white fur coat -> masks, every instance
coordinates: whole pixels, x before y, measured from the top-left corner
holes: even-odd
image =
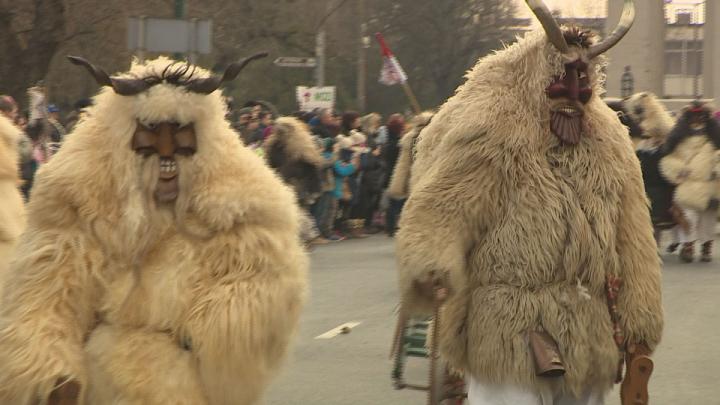
[[[615,274],[624,280],[618,301],[621,328],[629,341],[644,342],[654,349],[660,341],[663,324],[660,266],[639,164],[626,129],[598,95],[602,92],[601,60],[595,60],[588,71],[595,91],[585,109],[586,133],[577,146],[562,146],[549,129],[549,103],[545,90],[554,77],[564,73],[562,58],[541,31],[530,33],[514,45],[480,60],[467,76],[467,82],[444,104],[420,136],[412,175],[419,177],[404,208],[396,241],[403,307],[408,311],[429,312],[433,305],[413,288],[413,282],[431,279],[446,273],[450,296],[442,310],[440,331],[442,356],[454,367],[487,384],[511,384],[536,390],[551,383],[535,376],[535,366],[528,347],[527,331],[542,327],[556,340],[568,370],[564,377],[552,383],[555,391],[577,396],[587,390],[603,392],[612,386],[619,356],[613,334],[605,293],[605,277]]]
[[[29,207],[29,227],[20,241],[0,310],[0,403],[24,405],[47,397],[58,377],[69,377],[81,383],[83,404],[166,405],[244,405],[257,403],[270,378],[278,371],[295,329],[304,300],[308,259],[298,237],[298,211],[292,191],[250,150],[245,148],[224,118],[225,106],[219,91],[206,95],[189,93],[171,84],[160,84],[137,96],[119,96],[107,87],[100,92],[88,116],[78,124],[59,153],[39,170]],[[177,156],[181,191],[172,209],[158,208],[148,196],[159,169],[157,154],[144,159],[129,147],[137,120],[148,122],[169,121],[194,124],[199,151],[191,157]],[[171,61],[163,58],[143,64],[134,64],[129,75],[142,76],[161,72]]]
[[[7,272],[7,267],[13,255],[16,243],[25,225],[25,217],[22,197],[19,190],[18,161],[18,145],[20,141],[21,132],[4,116],[0,115],[0,294],[2,290],[2,282]]]

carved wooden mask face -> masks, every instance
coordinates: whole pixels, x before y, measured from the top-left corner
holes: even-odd
[[[178,168],[175,156],[193,156],[197,151],[197,140],[193,124],[189,124],[181,127],[178,123],[172,122],[143,123],[138,122],[132,141],[132,149],[138,154],[147,157],[157,154],[159,158],[159,176],[154,196],[158,203],[169,203],[175,201],[179,193]]]
[[[555,77],[553,82],[547,87],[546,92],[551,101],[551,130],[562,142],[573,145],[579,143],[583,132],[584,107],[590,100],[593,92],[588,73],[588,64],[580,58],[572,62],[565,64],[565,74],[561,77]]]

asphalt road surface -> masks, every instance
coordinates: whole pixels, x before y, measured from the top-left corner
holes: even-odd
[[[396,320],[394,311],[397,303],[396,278],[393,240],[382,235],[364,239],[346,241],[318,247],[312,254],[312,268],[310,276],[311,296],[302,316],[300,328],[291,356],[283,371],[270,387],[265,398],[265,405],[321,405],[366,404],[421,405],[426,403],[424,392],[393,390],[390,376],[392,364],[388,357]],[[664,300],[666,323],[663,342],[655,356],[655,370],[650,387],[651,405],[720,405],[720,260],[710,264],[680,264],[677,256],[664,255]],[[425,383],[427,379],[427,361],[411,359],[405,375],[410,382]],[[606,405],[619,405],[617,393],[613,392],[607,398]],[[349,334],[336,334],[335,329],[344,325],[352,328]]]

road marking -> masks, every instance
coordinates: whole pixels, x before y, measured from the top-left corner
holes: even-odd
[[[314,339],[330,339],[335,337],[342,333],[344,328],[352,329],[362,323],[360,322],[347,322],[336,327],[322,334],[315,337]]]

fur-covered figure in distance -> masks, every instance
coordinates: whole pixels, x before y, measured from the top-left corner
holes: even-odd
[[[661,231],[670,229],[674,238],[668,249],[671,253],[676,250],[681,238],[681,230],[677,223],[686,224],[682,214],[673,203],[675,186],[664,177],[660,170],[660,161],[664,155],[663,146],[672,127],[673,119],[654,94],[646,92],[635,94],[624,102],[609,104],[618,113],[621,123],[627,126],[636,149],[636,154],[640,160],[645,190],[651,204],[651,217],[655,230],[656,239],[659,245]]]
[[[685,109],[669,136],[664,146],[664,156],[660,163],[660,168],[664,176],[676,186],[675,201],[684,211],[690,223],[690,231],[683,240],[683,247],[680,254],[683,261],[690,262],[694,260],[695,242],[702,243],[702,261],[712,261],[712,246],[714,238],[720,194],[720,128],[709,107],[700,103],[694,103]]]
[[[287,184],[295,190],[299,200],[303,205],[311,203],[320,192],[320,168],[322,164],[322,156],[306,124],[296,118],[288,117],[281,117],[273,125],[271,134],[264,144],[266,158],[270,167],[276,170]]]
[[[408,197],[411,189],[411,185],[415,180],[412,175],[412,165],[413,165],[415,145],[420,133],[430,122],[435,113],[427,111],[417,115],[410,120],[409,127],[403,136],[400,141],[400,151],[396,165],[393,171],[387,192],[390,197],[397,199],[404,199]]]
[[[628,29],[634,14],[629,0],[620,27],[601,43],[581,29],[560,29],[543,3],[528,0],[546,29],[529,33],[514,45],[480,60],[454,95],[441,108],[418,138],[416,166],[424,171],[413,186],[401,219],[397,248],[402,306],[408,313],[432,311],[434,289],[447,289],[448,298],[441,310],[440,345],[443,358],[470,379],[470,404],[499,403],[536,404],[540,397],[582,404],[600,401],[615,381],[620,352],[615,344],[605,291],[608,276],[619,276],[623,282],[617,301],[618,327],[628,345],[641,344],[653,351],[661,339],[663,319],[660,266],[639,165],[626,129],[602,100],[602,53],[618,41]],[[557,345],[567,372],[562,378],[538,377],[528,343],[528,331],[546,331]],[[498,399],[482,401],[494,393]]]
[[[0,403],[26,405],[64,396],[79,404],[134,404],[241,405],[257,403],[272,376],[277,373],[297,324],[305,293],[308,258],[298,238],[298,210],[293,191],[254,153],[243,146],[225,118],[226,107],[217,88],[226,77],[233,78],[245,64],[231,64],[222,79],[200,69],[161,58],[141,64],[135,62],[128,73],[112,77],[77,57],[74,62],[84,64],[104,86],[88,113],[52,160],[40,169],[28,208],[28,227],[20,241],[0,309]]]
[[[2,289],[2,281],[6,276],[8,265],[14,252],[15,246],[25,224],[24,205],[22,196],[19,190],[20,182],[18,170],[18,148],[21,134],[20,129],[4,116],[0,115],[0,293]]]
[[[641,138],[646,139],[653,139],[666,140],[675,123],[675,120],[659,100],[656,95],[650,92],[642,92],[633,95],[624,102],[627,112],[632,120],[638,124],[642,131]]]
[[[296,118],[288,117],[281,117],[274,123],[271,134],[263,145],[267,162],[295,192],[299,203],[302,209],[301,216],[301,236],[304,241],[309,242],[319,237],[320,233],[308,210],[321,193],[321,180],[322,156],[306,124]]]

